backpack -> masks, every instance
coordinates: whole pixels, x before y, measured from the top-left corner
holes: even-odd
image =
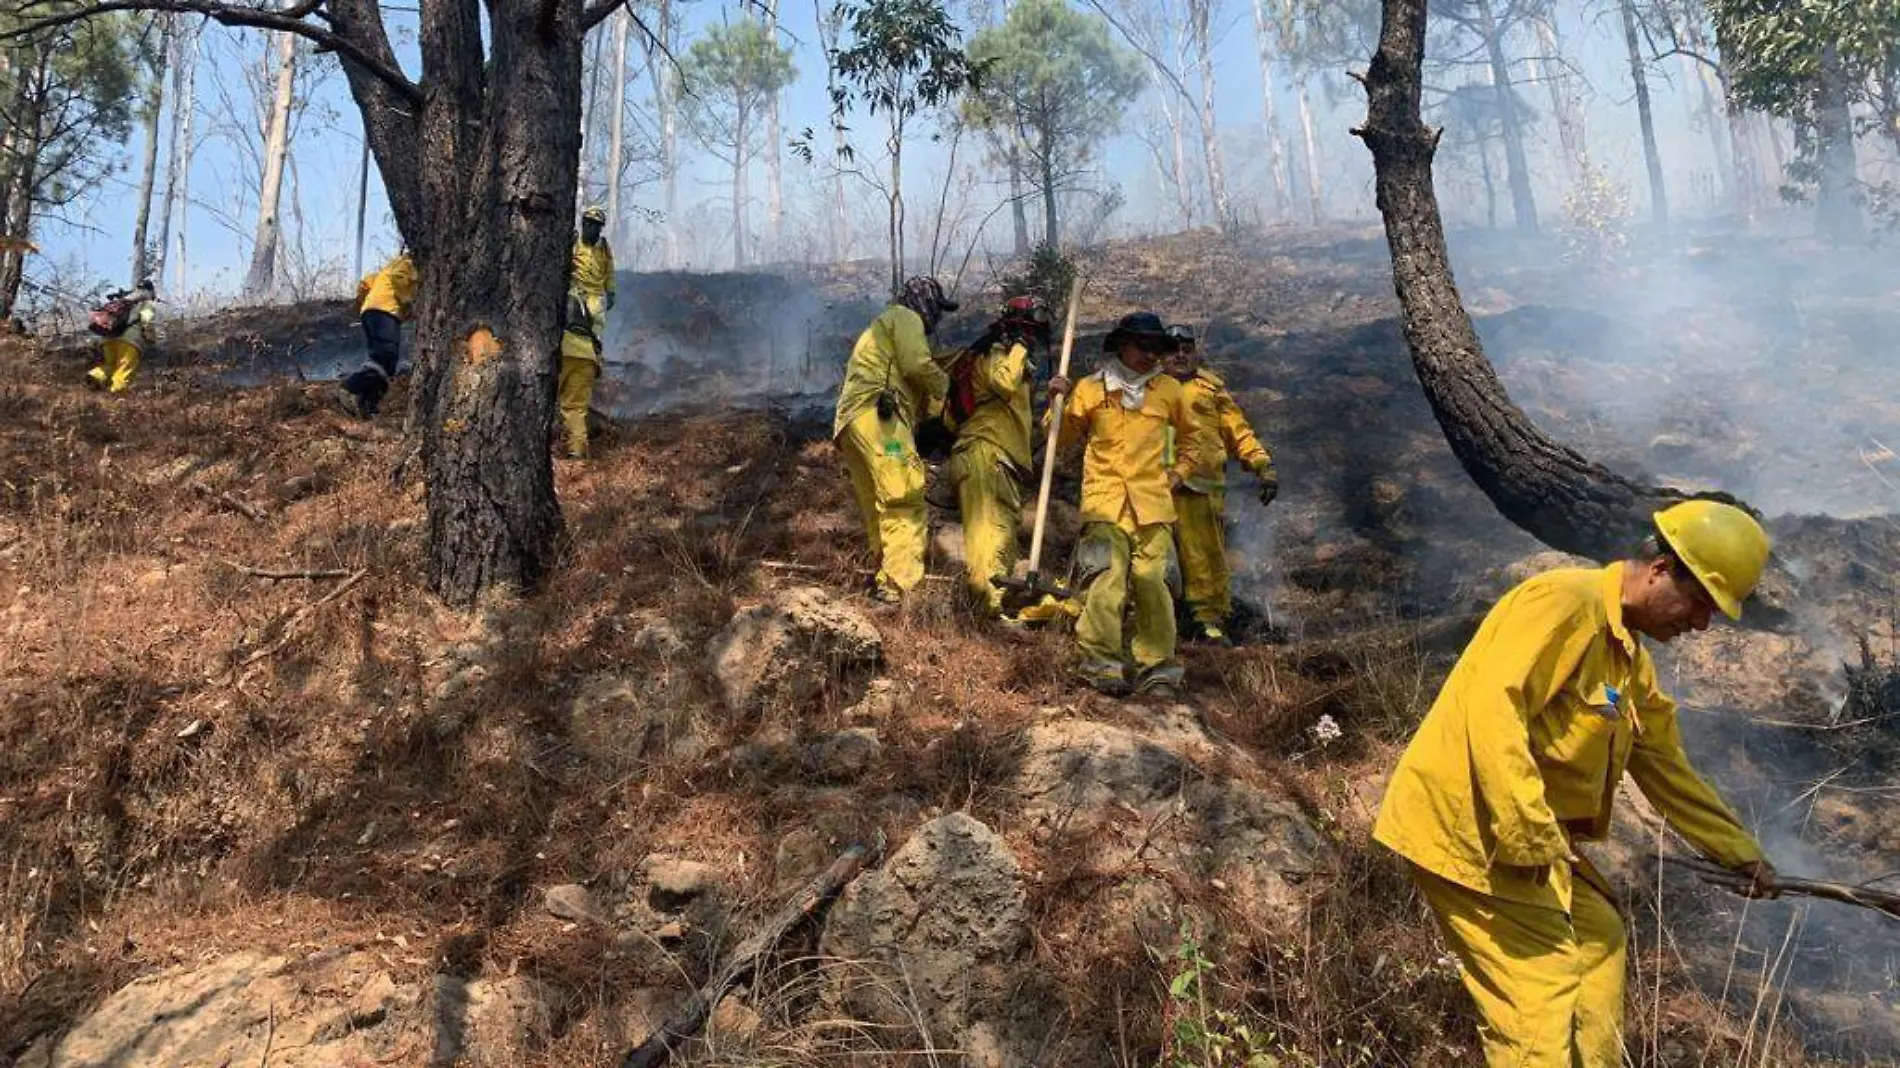
[[[89,314],[88,331],[103,337],[114,337],[124,332],[130,324],[137,303],[130,295],[118,295],[112,297]]]

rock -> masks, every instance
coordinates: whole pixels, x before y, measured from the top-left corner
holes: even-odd
[[[691,759],[704,752],[709,743],[700,725],[702,704],[689,699],[686,672],[663,670],[600,674],[585,680],[570,706],[570,735],[585,754],[610,770],[624,774],[656,758]]]
[[[669,619],[657,619],[647,623],[633,636],[632,643],[634,650],[664,659],[673,659],[686,651],[687,643]]]
[[[698,862],[665,856],[655,855],[647,858],[641,867],[649,885],[648,899],[652,907],[663,912],[676,912],[715,888],[717,873],[712,867]]]
[[[548,913],[560,919],[594,925],[605,925],[606,919],[586,887],[576,884],[566,884],[547,888],[544,897],[544,905]]]
[[[297,959],[254,952],[238,952],[199,966],[181,966],[139,979],[113,994],[56,1043],[44,1044],[35,1055],[43,1068],[106,1068],[129,1064],[259,1064],[269,1048],[269,1063],[277,1068],[321,1068],[363,1060],[380,1062],[398,1053],[426,1023],[418,990],[394,983],[373,953],[332,950]]]
[[[876,678],[869,683],[862,700],[844,712],[846,721],[864,723],[878,723],[888,720],[896,714],[901,698],[901,693],[896,682],[888,678]]]
[[[727,997],[720,1002],[711,1015],[706,1028],[709,1039],[715,1042],[745,1041],[757,1036],[763,1025],[763,1020],[759,1013],[736,997]]]
[[[553,1027],[546,989],[539,982],[522,976],[467,982],[456,976],[436,975],[430,1014],[436,1032],[433,1063],[466,1065],[470,1068],[511,1068],[524,1062],[528,1054],[545,1042]]]
[[[892,1027],[913,1027],[912,1012],[919,1013],[933,1041],[959,1046],[977,1023],[1007,1017],[1029,942],[1022,874],[1016,857],[994,830],[960,811],[937,818],[919,828],[884,866],[850,885],[833,908],[821,937],[820,955],[852,963],[833,971],[825,997],[853,1017]]]
[[[729,710],[740,715],[775,707],[802,708],[830,687],[866,676],[882,659],[882,636],[859,611],[838,603],[822,590],[805,586],[780,592],[771,603],[745,608],[736,614],[709,647],[709,666]]]
[[[870,728],[853,728],[822,736],[807,745],[805,752],[805,762],[811,775],[823,781],[840,782],[853,780],[861,776],[875,763],[882,749],[877,730]]]

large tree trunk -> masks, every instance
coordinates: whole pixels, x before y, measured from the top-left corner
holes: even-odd
[[[243,288],[244,296],[253,299],[267,295],[274,285],[281,230],[279,215],[282,185],[289,142],[290,115],[294,97],[296,37],[288,33],[279,33],[277,44],[278,71],[267,132],[259,208],[251,261]]]
[[[1667,225],[1669,213],[1663,168],[1658,146],[1645,65],[1638,32],[1638,27],[1633,0],[1618,0],[1627,53],[1637,106],[1652,205],[1652,219],[1657,226]]]
[[[1251,4],[1262,83],[1262,113],[1268,159],[1268,171],[1271,178],[1275,212],[1289,212],[1291,200],[1289,169],[1284,155],[1276,117],[1273,66],[1274,55],[1272,26],[1266,14],[1266,0],[1252,0]]]
[[[160,42],[142,110],[142,148],[141,171],[134,228],[131,281],[135,284],[145,278],[151,265],[151,249],[148,243],[151,212],[157,180],[160,133],[164,96],[164,86],[176,15],[160,14],[157,18],[160,31]]]
[[[1209,190],[1221,229],[1231,233],[1238,221],[1233,209],[1224,176],[1224,155],[1219,139],[1215,113],[1216,86],[1210,25],[1212,0],[1197,0],[1190,6],[1190,35],[1194,42],[1201,91],[1200,110],[1200,126]]]
[[[1508,65],[1503,49],[1502,30],[1496,20],[1490,0],[1477,0],[1477,8],[1494,89],[1507,166],[1507,182],[1510,189],[1516,227],[1521,231],[1535,232],[1539,229],[1519,111]]]
[[[1835,48],[1831,45],[1824,49],[1817,83],[1814,132],[1818,168],[1817,221],[1822,236],[1834,241],[1850,241],[1861,237],[1861,213],[1856,196],[1857,164],[1847,78]]]
[[[1358,133],[1374,157],[1376,195],[1390,246],[1403,330],[1422,387],[1456,457],[1504,516],[1550,546],[1607,561],[1625,553],[1646,530],[1650,513],[1673,495],[1624,479],[1543,435],[1509,397],[1485,356],[1453,280],[1432,180],[1432,162],[1439,135],[1421,122],[1420,106],[1427,0],[1384,0],[1380,44],[1365,77],[1369,103],[1367,123]]]
[[[614,86],[605,190],[606,233],[610,243],[620,237],[621,212],[620,195],[625,165],[625,119],[630,28],[633,18],[631,11],[623,7],[614,16]]]
[[[151,270],[153,276],[162,280],[170,253],[174,211],[178,214],[181,246],[184,240],[183,221],[188,205],[181,206],[188,195],[189,173],[192,155],[192,114],[194,110],[195,70],[199,32],[193,21],[179,17],[172,43],[173,91],[174,100],[169,136],[165,193],[160,203],[159,227]],[[179,284],[172,288],[175,294],[183,295],[182,255],[178,267]]]

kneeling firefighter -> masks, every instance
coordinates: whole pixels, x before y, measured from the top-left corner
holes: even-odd
[[[1676,704],[1662,691],[1642,636],[1661,643],[1707,627],[1715,610],[1738,619],[1769,558],[1769,538],[1751,515],[1727,503],[1692,499],[1654,514],[1654,532],[1633,558],[1598,569],[1563,569],[1535,576],[1508,592],[1489,612],[1396,766],[1382,803],[1373,835],[1403,858],[1463,968],[1464,982],[1480,1013],[1479,1035],[1489,1068],[1615,1068],[1622,1065],[1626,934],[1611,885],[1573,846],[1608,836],[1617,787],[1626,771],[1659,813],[1698,851],[1747,877],[1748,896],[1775,896],[1775,872],[1755,838],[1691,766],[1682,748]]]
[[[156,294],[154,281],[143,278],[132,290],[111,295],[101,312],[106,313],[102,323],[100,313],[95,313],[95,332],[100,333],[100,362],[88,371],[87,382],[91,387],[114,393],[123,393],[129,389],[146,350],[155,341]]]
[[[949,382],[943,369],[932,357],[929,339],[944,313],[960,306],[946,297],[937,279],[919,275],[908,280],[891,304],[860,334],[849,357],[834,417],[833,437],[846,469],[876,563],[871,595],[881,602],[896,603],[923,579],[927,515],[924,493],[926,468],[914,441],[914,428],[942,408]]]
[[[1136,692],[1164,696],[1179,688],[1184,673],[1176,660],[1174,604],[1167,577],[1174,551],[1171,529],[1176,517],[1171,491],[1199,466],[1199,443],[1181,384],[1161,372],[1160,363],[1175,345],[1156,314],[1141,312],[1124,317],[1105,339],[1100,369],[1073,384],[1058,375],[1050,379],[1051,413],[1059,444],[1085,443],[1081,509],[1084,528],[1076,550],[1076,578],[1084,601],[1076,626],[1083,682],[1107,694],[1125,693],[1132,682]],[[1131,597],[1134,605],[1132,639],[1124,646],[1123,616]]]
[[[963,535],[967,588],[975,603],[993,617],[1002,613],[1002,592],[991,579],[1010,576],[1017,561],[1024,483],[1032,466],[1030,438],[1032,381],[1036,359],[1047,354],[1051,322],[1045,307],[1031,295],[1008,299],[1000,317],[951,364],[944,420],[957,437],[946,472],[956,490]]]
[[[1193,639],[1216,645],[1231,645],[1224,627],[1232,613],[1231,576],[1224,535],[1227,460],[1231,457],[1246,466],[1258,478],[1258,497],[1264,506],[1277,498],[1278,482],[1271,455],[1260,441],[1222,378],[1206,365],[1191,326],[1171,325],[1167,330],[1178,346],[1166,365],[1167,373],[1182,383],[1201,446],[1201,464],[1173,491],[1177,520],[1175,533],[1187,609],[1193,620]]]

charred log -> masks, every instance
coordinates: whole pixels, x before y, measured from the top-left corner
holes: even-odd
[[[1362,81],[1368,94],[1368,122],[1354,133],[1366,143],[1374,159],[1376,198],[1388,238],[1403,330],[1420,384],[1457,459],[1505,517],[1551,547],[1605,561],[1626,554],[1647,530],[1651,512],[1682,495],[1664,488],[1642,485],[1618,475],[1543,434],[1510,397],[1488,361],[1455,284],[1433,186],[1432,165],[1439,133],[1423,124],[1419,107],[1428,0],[1384,0],[1380,44]]]

